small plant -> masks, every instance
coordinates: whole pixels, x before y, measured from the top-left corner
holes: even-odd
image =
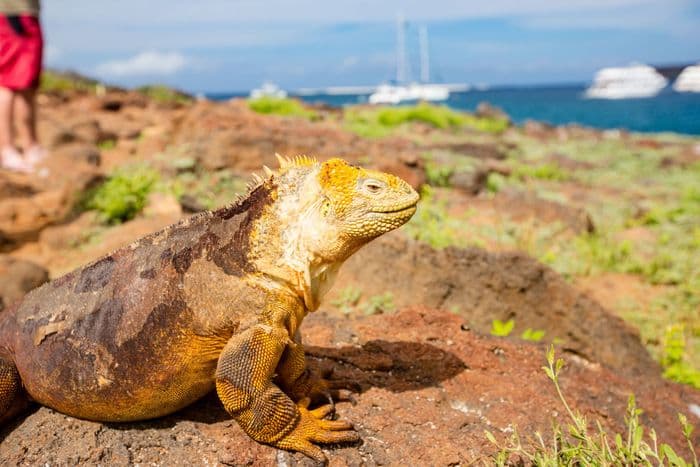
[[[501,337],[505,337],[509,336],[512,332],[515,325],[515,320],[511,319],[505,322],[495,318],[492,322],[491,335]]]
[[[248,105],[250,109],[258,113],[265,114],[271,114],[285,116],[294,116],[312,119],[316,117],[316,113],[307,109],[297,100],[284,98],[264,97],[248,100]]]
[[[348,314],[356,307],[362,295],[362,291],[358,288],[350,286],[340,290],[337,298],[330,303],[339,308],[343,313]]]
[[[87,194],[83,204],[86,209],[98,211],[105,223],[120,223],[131,219],[142,210],[150,193],[159,179],[158,173],[151,169],[144,167],[137,167],[130,169],[122,169],[113,174],[101,185]]]
[[[436,187],[448,187],[450,184],[450,178],[455,171],[450,167],[431,162],[426,162],[425,167],[426,180],[429,185]]]
[[[688,384],[696,388],[700,389],[700,372],[687,363],[684,358],[686,353],[686,345],[684,326],[679,324],[675,324],[667,327],[665,332],[663,346],[663,354],[661,360],[662,365],[664,368],[664,377],[684,384]]]
[[[553,426],[554,432],[550,442],[546,442],[543,436],[537,431],[532,444],[533,448],[526,449],[516,429],[504,446],[500,444],[490,431],[485,431],[486,438],[499,449],[494,459],[496,465],[501,466],[510,465],[509,460],[512,455],[535,466],[581,465],[646,465],[698,466],[698,460],[690,437],[694,428],[682,413],[678,415],[682,431],[693,457],[692,462],[685,461],[666,443],[657,447],[657,437],[653,427],[645,440],[645,427],[640,424],[639,418],[642,413],[636,406],[634,395],[630,395],[625,420],[627,427],[627,434],[616,433],[610,440],[608,433],[604,431],[600,423],[596,421],[596,429],[592,432],[585,417],[571,409],[561,390],[559,382],[559,375],[564,365],[564,359],[555,359],[554,347],[552,345],[547,353],[547,366],[542,367],[549,379],[553,382],[558,396],[570,420],[563,429],[558,423]]]
[[[521,339],[528,341],[537,342],[541,341],[545,335],[545,330],[534,330],[528,327],[521,335]]]
[[[497,193],[503,189],[507,183],[506,179],[503,175],[493,172],[488,174],[486,184],[486,188],[488,192],[493,193]]]
[[[393,295],[390,291],[383,294],[370,297],[363,307],[364,314],[369,315],[385,313],[385,312],[390,313],[396,310],[393,299]]]
[[[107,140],[100,141],[97,145],[98,148],[103,151],[110,150],[115,148],[117,143],[116,140],[112,139],[105,139]]]

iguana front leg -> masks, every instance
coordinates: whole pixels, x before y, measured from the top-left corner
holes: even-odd
[[[289,341],[288,330],[265,325],[257,325],[231,339],[225,347],[219,359],[216,375],[217,392],[227,412],[233,416],[245,432],[255,440],[283,449],[299,451],[321,463],[326,463],[326,458],[322,451],[312,443],[356,442],[360,438],[348,422],[323,420],[330,410],[327,406],[308,411],[308,399],[303,400],[297,405],[272,381],[278,362]]]
[[[337,401],[343,401],[352,400],[350,391],[346,389],[347,384],[328,380],[316,371],[310,370],[307,365],[305,353],[300,334],[298,330],[294,337],[294,343],[286,348],[277,367],[277,381],[282,389],[296,402],[307,397],[316,402],[328,401],[331,406]]]

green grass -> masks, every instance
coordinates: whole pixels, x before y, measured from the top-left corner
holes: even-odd
[[[344,113],[344,121],[345,127],[363,137],[374,138],[386,136],[392,133],[396,129],[406,124],[416,122],[429,125],[436,129],[451,130],[469,128],[482,132],[499,133],[505,130],[508,126],[508,121],[502,119],[479,117],[467,113],[455,111],[446,106],[440,106],[424,103],[410,106],[387,107],[373,108],[347,108]]]
[[[313,119],[317,117],[316,112],[305,108],[301,102],[295,99],[267,97],[247,100],[249,108],[258,113],[307,118],[308,119]]]
[[[633,395],[629,396],[625,420],[627,430],[623,433],[608,434],[598,420],[593,428],[587,419],[578,412],[572,410],[560,387],[559,376],[564,364],[562,359],[555,359],[555,355],[553,345],[547,353],[547,365],[542,368],[553,383],[568,420],[563,427],[557,421],[553,422],[553,435],[545,439],[538,431],[528,440],[523,440],[517,430],[504,442],[499,442],[491,431],[485,431],[485,437],[499,450],[492,459],[494,464],[499,466],[527,464],[537,466],[583,465],[588,466],[620,465],[651,466],[659,465],[682,466],[698,466],[698,459],[690,437],[694,428],[683,414],[678,414],[681,432],[686,440],[692,459],[687,460],[678,455],[669,444],[659,443],[654,428],[648,429],[639,422],[643,411],[638,409]]]
[[[156,171],[144,166],[135,166],[121,169],[114,173],[102,184],[93,190],[89,191],[82,202],[84,209],[93,210],[98,212],[103,222],[111,224],[120,223],[132,219],[142,210],[146,203],[148,196],[153,190],[160,177]]]
[[[147,85],[139,87],[136,90],[141,93],[158,102],[165,103],[177,103],[184,104],[192,102],[193,100],[191,96],[183,92],[165,85],[157,84],[152,85]]]

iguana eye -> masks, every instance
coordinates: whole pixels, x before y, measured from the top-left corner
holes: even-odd
[[[369,192],[374,194],[379,192],[384,188],[384,184],[381,181],[373,179],[368,179],[363,183],[363,187]]]

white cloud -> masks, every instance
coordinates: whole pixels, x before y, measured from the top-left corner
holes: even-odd
[[[178,52],[170,52],[144,51],[130,58],[123,60],[115,60],[102,63],[96,67],[97,74],[104,76],[120,77],[144,75],[172,75],[182,70],[188,63],[187,58]]]

